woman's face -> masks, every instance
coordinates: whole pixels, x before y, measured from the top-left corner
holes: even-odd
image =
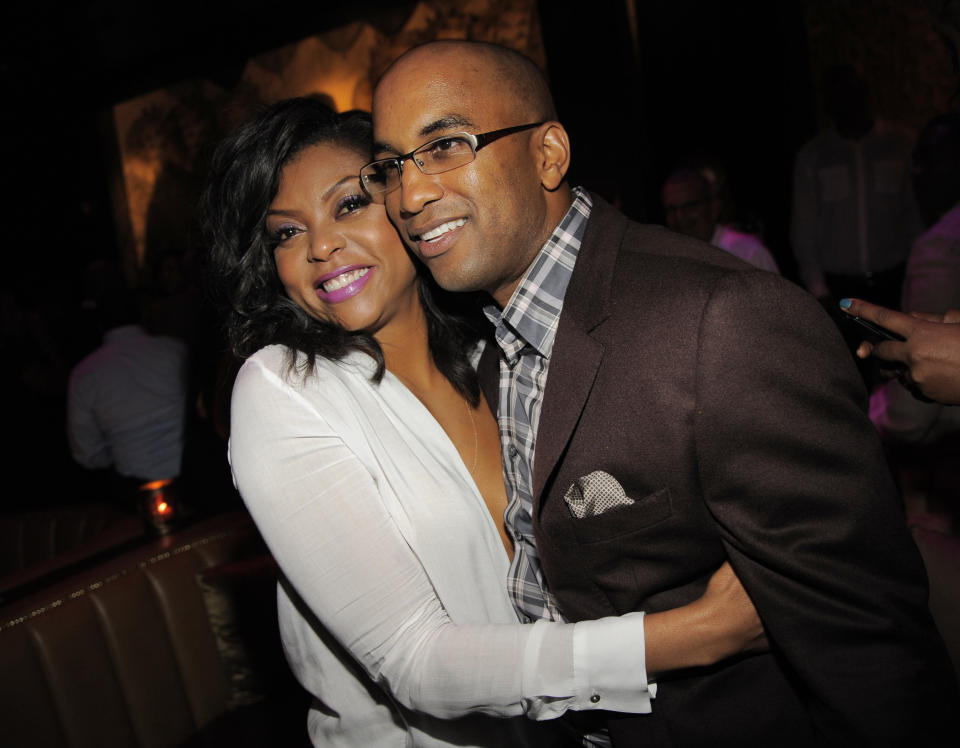
[[[278,191],[268,210],[267,231],[276,243],[274,254],[278,275],[289,297],[314,318],[334,323],[350,331],[367,331],[379,337],[386,326],[399,324],[410,314],[419,310],[415,268],[398,235],[389,221],[383,206],[371,203],[360,187],[358,174],[365,161],[363,156],[340,144],[323,143],[306,148],[282,169]]]

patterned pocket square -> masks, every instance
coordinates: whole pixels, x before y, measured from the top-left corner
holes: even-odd
[[[613,476],[602,471],[595,471],[587,475],[577,479],[564,495],[564,499],[571,513],[579,519],[600,515],[618,507],[627,506],[634,504],[634,500],[628,497],[619,483]]]

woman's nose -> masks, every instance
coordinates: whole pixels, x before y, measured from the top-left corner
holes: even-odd
[[[327,261],[337,251],[345,246],[345,240],[343,236],[337,232],[327,232],[322,235],[316,236],[313,240],[309,242],[307,258],[309,262],[316,262]]]

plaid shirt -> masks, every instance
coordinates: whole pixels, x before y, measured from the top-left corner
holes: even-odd
[[[592,207],[590,195],[575,187],[573,203],[549,239],[541,249],[503,311],[492,304],[483,311],[496,328],[495,336],[501,350],[498,417],[505,475],[509,500],[505,516],[506,525],[514,540],[515,553],[508,576],[508,592],[522,619],[564,620],[553,597],[545,586],[532,530],[532,496],[535,441],[550,360],[564,298]]]

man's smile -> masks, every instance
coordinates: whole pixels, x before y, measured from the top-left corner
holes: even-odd
[[[421,234],[419,238],[423,241],[432,241],[445,234],[453,230],[458,228],[466,223],[466,218],[461,218],[446,222],[432,229]]]
[[[415,251],[424,259],[429,259],[445,253],[456,241],[467,222],[467,218],[462,217],[457,219],[444,220],[429,227],[424,230],[408,231],[408,235],[415,246]]]

